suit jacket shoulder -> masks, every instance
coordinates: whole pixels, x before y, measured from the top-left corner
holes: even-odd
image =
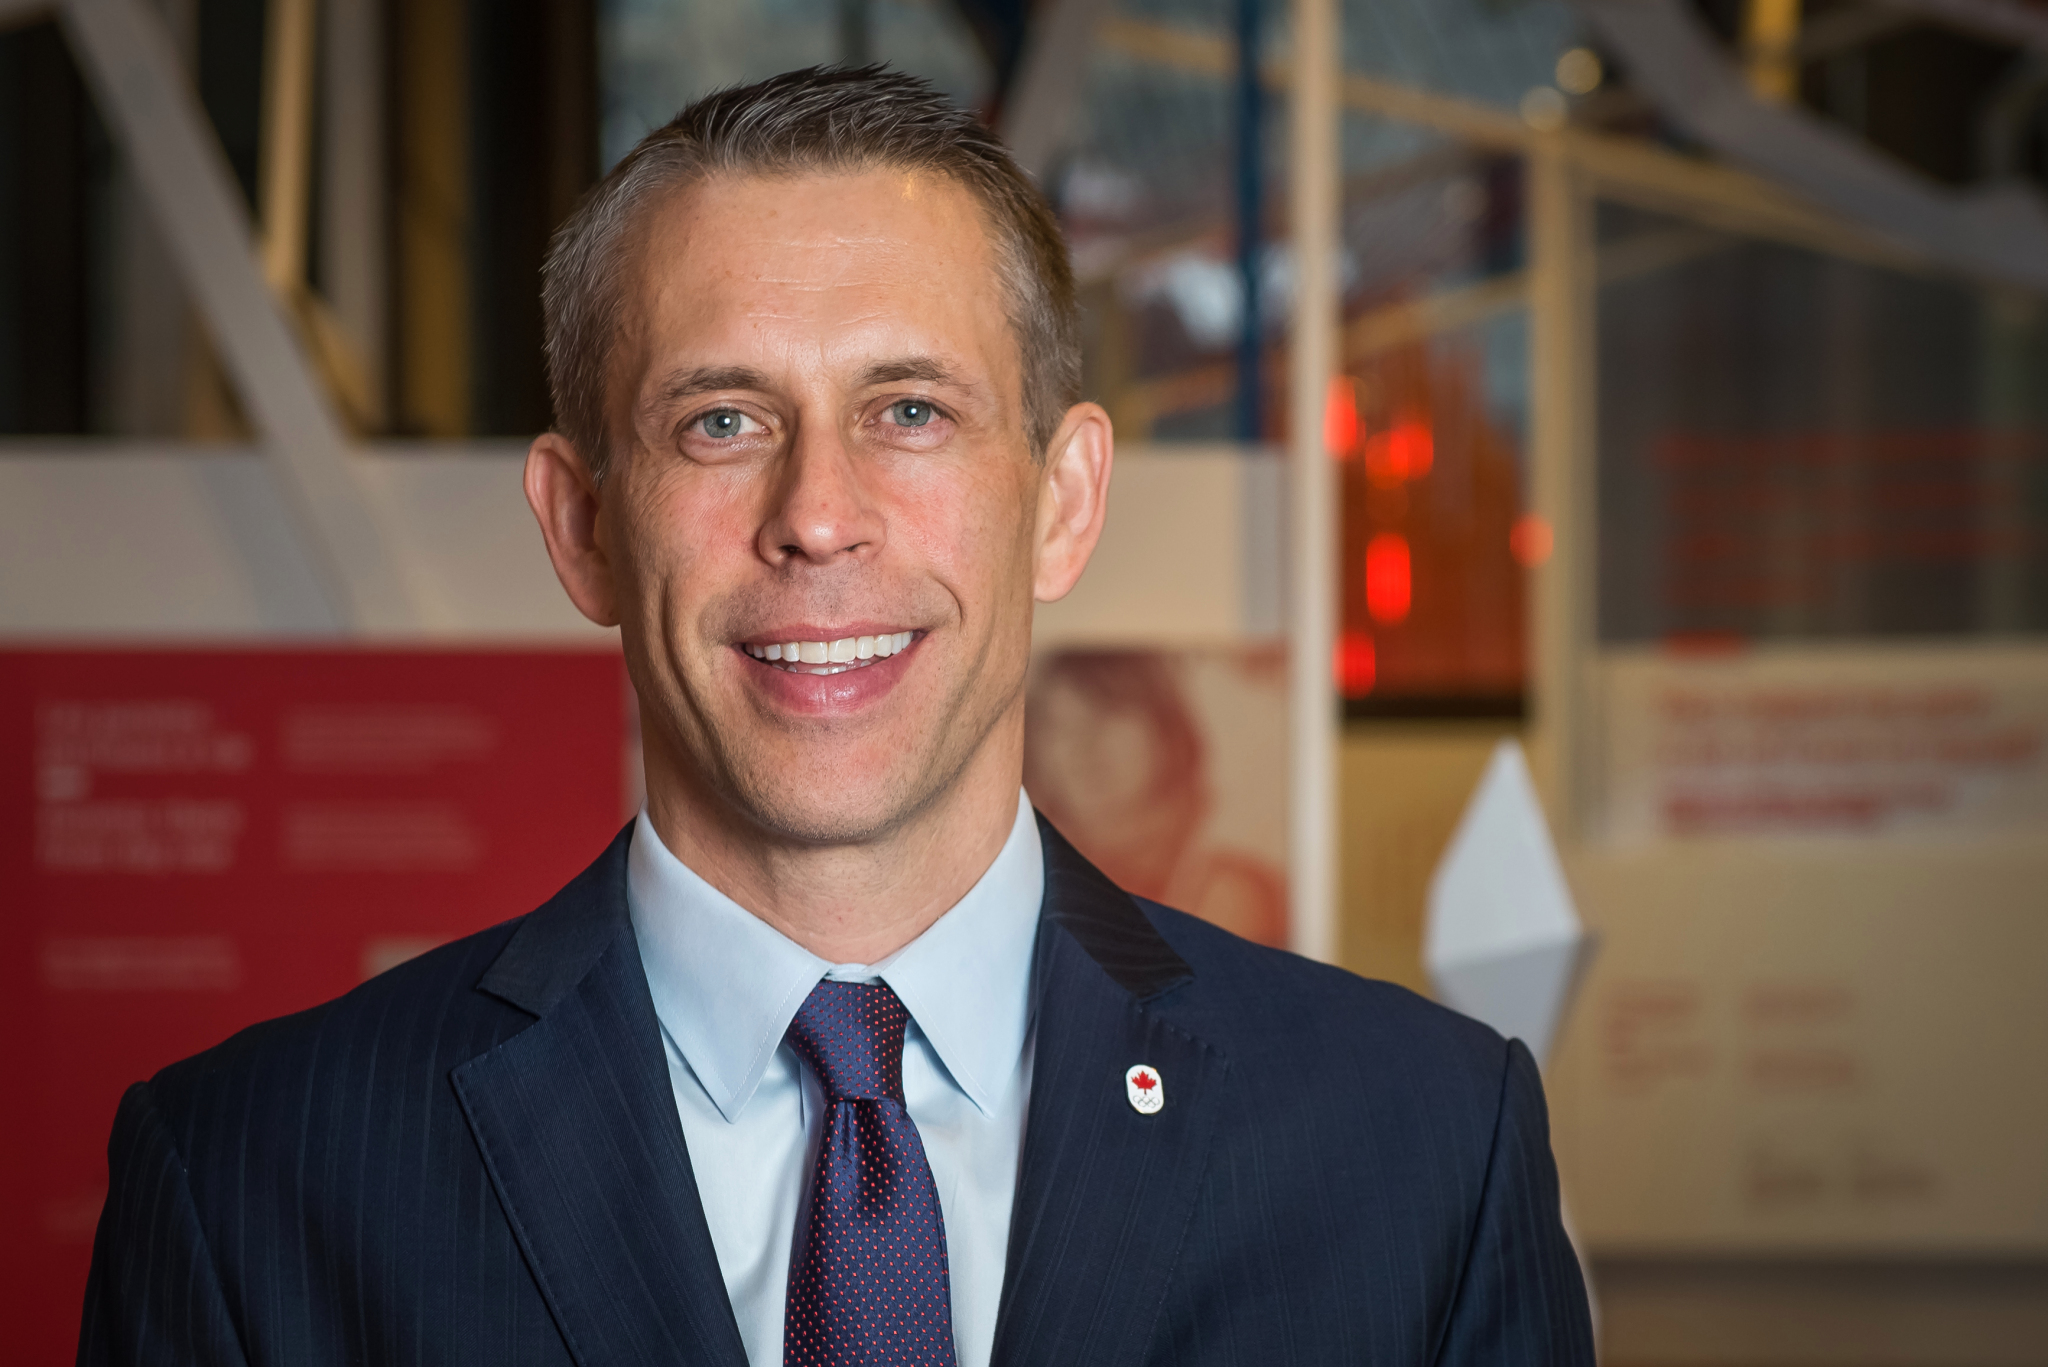
[[[1561,1227],[1540,1083],[1527,1049],[1403,989],[1246,942],[1171,909],[1125,895],[1044,823],[1049,893],[1039,955],[1037,1060],[996,1357],[998,1363],[1119,1363],[1380,1362],[1445,1364],[1591,1364],[1590,1318],[1575,1259]],[[1160,1093],[1125,1096],[1130,1066],[1143,1064]]]
[[[491,1182],[455,1081],[458,1070],[531,1031],[547,1007],[633,947],[622,904],[605,884],[622,877],[622,841],[540,909],[425,953],[318,1007],[249,1027],[210,1049],[164,1068],[125,1096],[109,1148],[110,1191],[96,1242],[81,1338],[80,1362],[192,1362],[191,1325],[230,1326],[239,1354],[254,1362],[567,1362],[564,1342]],[[665,1083],[655,1031],[639,1032],[645,1072]]]
[[[1251,942],[1182,912],[1144,899],[1135,899],[1147,919],[1192,969],[1192,980],[1159,1005],[1162,1012],[1227,1050],[1235,1071],[1251,1072],[1281,1110],[1330,1108],[1327,1098],[1335,1087],[1360,1101],[1399,1106],[1413,1120],[1415,1105],[1451,1106],[1459,1123],[1479,1124],[1489,1138],[1509,1062],[1509,1043],[1491,1028],[1399,986]],[[1292,1100],[1279,1095],[1284,1088],[1300,1089]]]
[[[1157,1003],[1158,1013],[1211,1042],[1229,1058],[1229,1086],[1203,1206],[1197,1213],[1164,1320],[1162,1361],[1257,1359],[1245,1345],[1265,1340],[1272,1360],[1394,1361],[1454,1364],[1592,1363],[1591,1322],[1579,1266],[1562,1226],[1542,1085],[1524,1045],[1405,989],[1245,941],[1172,909],[1140,901],[1145,918],[1189,965],[1192,979]]]
[[[290,1140],[307,1125],[317,1125],[323,1099],[355,1108],[349,1123],[361,1124],[365,1105],[419,1101],[423,1085],[445,1090],[450,1069],[489,1050],[526,1027],[581,980],[624,930],[623,857],[629,833],[622,831],[609,850],[538,909],[428,951],[319,1006],[249,1027],[208,1050],[162,1069],[148,1083],[153,1104],[166,1118],[190,1126],[203,1116],[232,1117],[237,1129]],[[295,1091],[309,1098],[296,1113],[286,1103]]]
[[[221,1043],[160,1070],[147,1083],[154,1105],[164,1116],[185,1122],[195,1115],[233,1109],[227,1098],[254,1093],[272,1096],[291,1091],[291,1080],[352,1092],[351,1101],[361,1103],[373,1095],[414,1085],[422,1074],[440,1072],[477,1054],[533,1018],[496,1000],[475,994],[475,985],[527,918],[522,916],[436,948],[384,972],[339,997],[309,1009],[247,1027]],[[258,1127],[270,1132],[301,1128],[290,1123]],[[290,1117],[280,1114],[266,1119],[282,1122]]]

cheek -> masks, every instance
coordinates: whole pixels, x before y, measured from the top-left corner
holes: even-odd
[[[750,493],[741,483],[720,472],[682,470],[647,481],[634,500],[629,553],[639,581],[644,610],[660,616],[689,618],[727,586],[726,581],[742,573],[754,552]]]
[[[962,605],[971,611],[973,600],[991,598],[1001,600],[1029,590],[1030,490],[1007,466],[991,460],[974,469],[926,470],[896,482],[890,515],[891,541],[899,541],[958,595],[970,599]]]

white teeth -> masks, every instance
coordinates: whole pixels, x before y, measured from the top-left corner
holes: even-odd
[[[915,638],[913,630],[867,636],[851,636],[828,642],[785,642],[767,645],[743,644],[747,653],[758,659],[794,664],[850,667],[871,659],[886,658],[907,648]],[[806,672],[823,673],[842,673],[841,667]]]

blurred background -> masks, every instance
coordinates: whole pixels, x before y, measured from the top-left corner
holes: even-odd
[[[430,945],[527,909],[585,863],[638,801],[634,708],[611,636],[582,624],[556,588],[517,486],[524,442],[548,424],[536,274],[549,234],[603,170],[695,96],[803,64],[882,61],[924,76],[1001,130],[1065,221],[1086,305],[1086,391],[1113,413],[1120,451],[1108,533],[1082,588],[1038,618],[1027,780],[1035,801],[1117,880],[1233,928],[1423,990],[1432,879],[1499,741],[1525,745],[1572,900],[1594,939],[1546,1068],[1567,1207],[1594,1280],[1607,1362],[1754,1366],[2048,1364],[2048,58],[2048,7],[2028,0],[1342,0],[1330,43],[1300,45],[1301,0],[0,0],[0,982],[10,1123],[0,1129],[0,1289],[21,1361],[67,1360],[120,1087],[258,1018],[312,1004]],[[1334,148],[1303,139],[1306,101],[1321,100]]]

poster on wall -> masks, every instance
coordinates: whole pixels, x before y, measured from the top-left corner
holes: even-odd
[[[1581,1233],[1605,1253],[2040,1258],[2048,1241],[2048,1090],[2014,1081],[2039,1077],[2048,1031],[2041,965],[2048,962],[2048,652],[2020,642],[1863,643],[1607,650],[1594,667],[1591,838],[1567,856],[1574,888],[1602,935],[1602,948],[1552,1089],[1556,1143]]]
[[[1045,653],[1035,662],[1029,691],[1025,782],[1034,804],[1104,873],[1127,890],[1197,915],[1253,941],[1278,946],[1287,944],[1286,660],[1280,647],[1168,650],[1069,650]]]
[[[66,1361],[74,1348],[89,1250],[106,1185],[105,1147],[117,1100],[128,1085],[257,1021],[313,1006],[430,947],[531,910],[596,856],[620,826],[629,793],[627,690],[617,655],[594,651],[362,650],[21,650],[0,653],[0,860],[7,873],[6,915],[0,918],[0,1028],[5,1030],[10,1123],[0,1129],[0,1280],[5,1283],[10,1361]]]
[[[1705,837],[1811,840],[1850,837],[1918,840],[2037,835],[2048,828],[2048,652],[2011,647],[1949,645],[1941,647],[1742,651],[1705,659],[1661,652],[1613,652],[1600,668],[1603,761],[1596,832],[1613,845]]]

